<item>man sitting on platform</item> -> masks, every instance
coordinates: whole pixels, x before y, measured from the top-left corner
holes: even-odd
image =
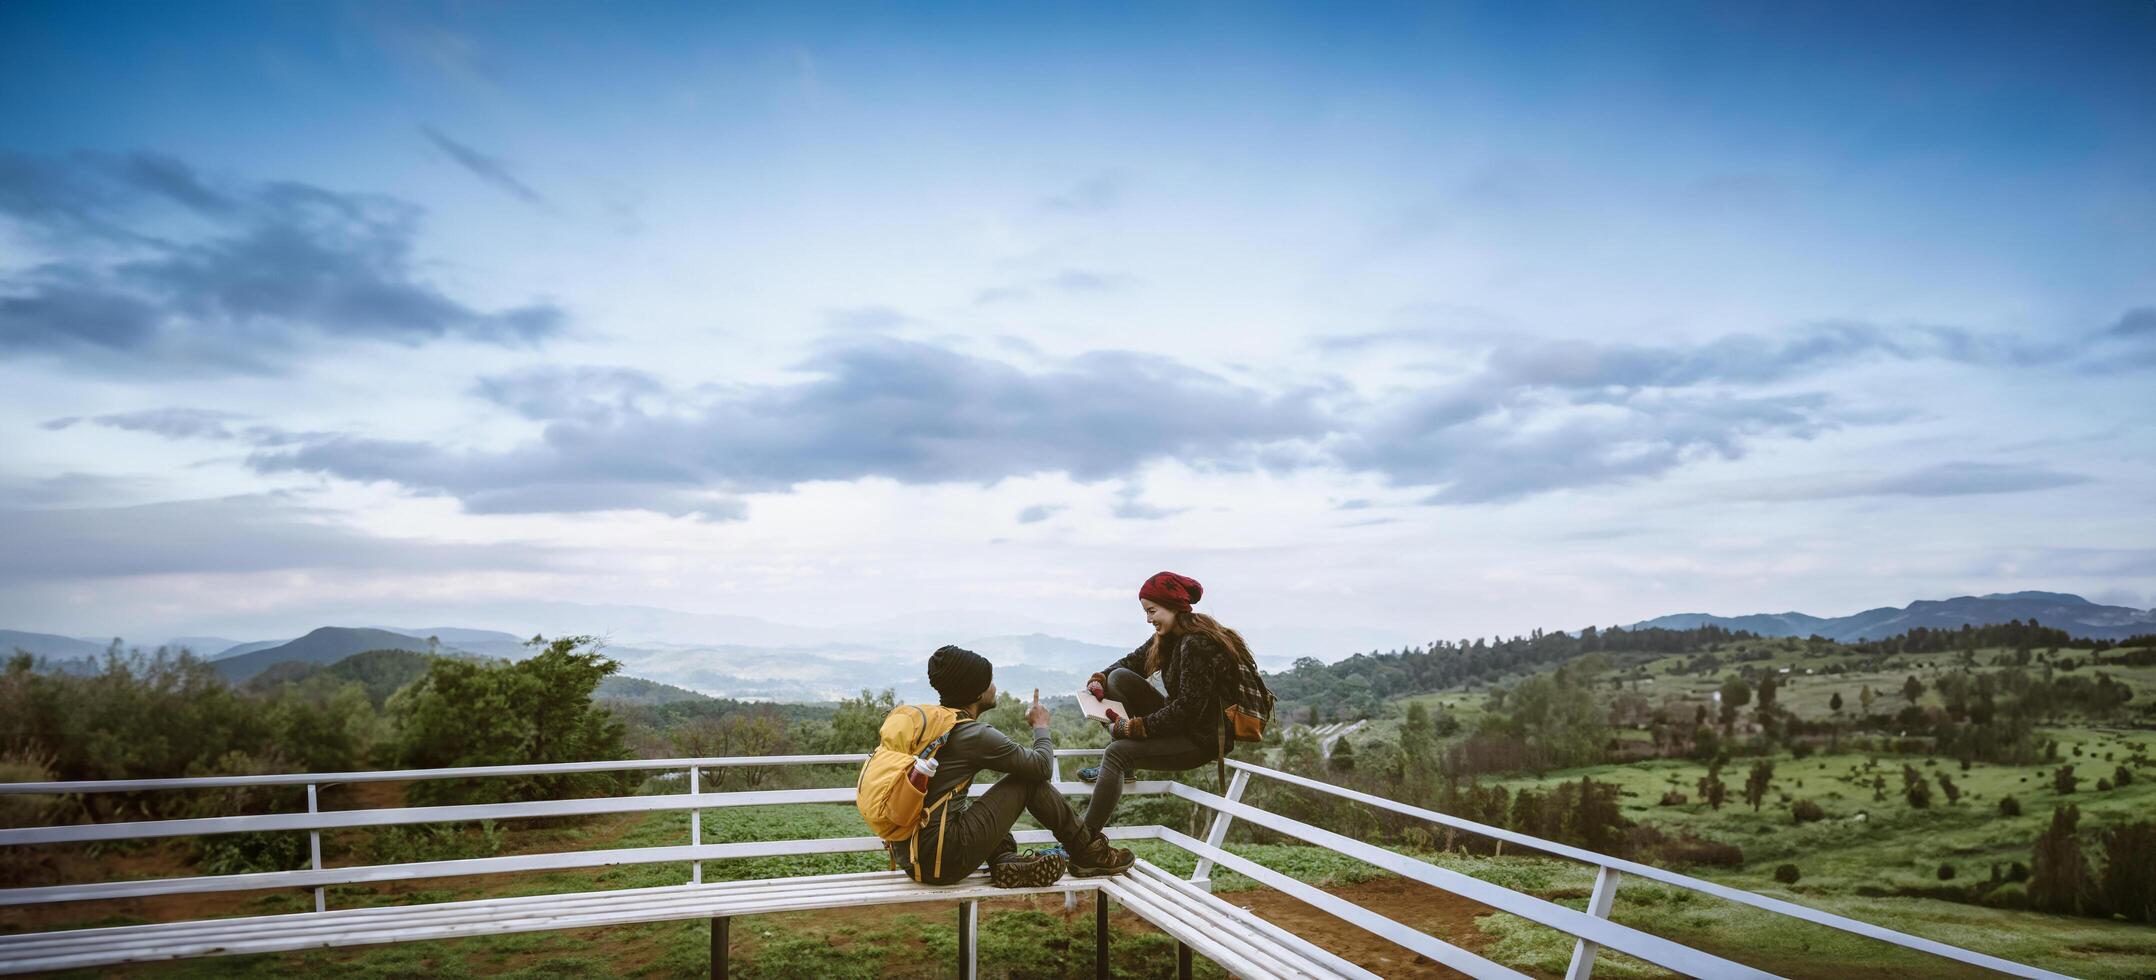
[[[942,705],[959,710],[961,717],[936,757],[939,764],[926,789],[926,800],[937,800],[985,770],[1006,773],[982,797],[955,799],[947,817],[929,821],[910,841],[891,845],[897,863],[919,882],[947,885],[966,878],[986,860],[993,883],[1002,887],[1041,887],[1055,882],[1067,867],[1075,876],[1092,877],[1123,873],[1135,862],[1130,850],[1112,847],[1104,834],[1088,830],[1055,787],[1054,743],[1048,727],[1049,711],[1035,700],[1025,716],[1034,734],[1032,747],[1021,746],[993,726],[978,721],[979,714],[996,706],[998,691],[992,681],[992,664],[974,651],[946,645],[933,653],[926,670]],[[1010,830],[1021,813],[1029,813],[1054,835],[1062,847],[1021,855]],[[912,868],[908,855],[917,855],[922,867]]]

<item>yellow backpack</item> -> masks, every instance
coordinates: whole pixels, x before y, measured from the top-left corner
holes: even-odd
[[[881,726],[878,745],[864,764],[857,782],[857,808],[873,832],[887,844],[910,840],[939,809],[947,819],[949,802],[970,788],[970,778],[929,805],[922,790],[913,786],[907,777],[916,758],[934,758],[959,723],[971,722],[954,709],[937,705],[904,705],[894,708]],[[911,855],[914,875],[917,879],[920,871],[917,848]],[[940,877],[941,842],[940,833],[934,873]]]

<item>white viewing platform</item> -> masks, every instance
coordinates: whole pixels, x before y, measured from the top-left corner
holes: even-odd
[[[1224,867],[1470,977],[1524,978],[1519,972],[1221,848],[1232,821],[1243,820],[1575,937],[1567,980],[1589,978],[1599,949],[1612,949],[1690,977],[1769,977],[1773,974],[1607,919],[1624,877],[1643,878],[2010,976],[2051,979],[2059,974],[1811,908],[1238,761],[1224,796],[1168,781],[1137,781],[1125,793],[1177,796],[1213,813],[1204,841],[1163,826],[1112,827],[1107,833],[1118,840],[1158,840],[1194,855],[1197,871],[1185,880],[1142,860],[1125,876],[1064,880],[1043,888],[999,889],[979,875],[951,886],[920,885],[893,871],[705,883],[702,863],[743,858],[882,850],[875,836],[743,843],[703,843],[703,812],[748,806],[851,803],[853,788],[701,793],[702,773],[724,767],[859,764],[865,754],[646,760],[425,770],[0,784],[0,793],[53,795],[278,785],[307,787],[308,811],[296,813],[0,829],[0,846],[12,847],[243,832],[308,831],[313,855],[310,870],[1,888],[1,906],[284,888],[313,889],[316,911],[0,935],[0,973],[23,973],[212,955],[260,953],[688,919],[710,919],[713,976],[726,976],[730,918],[743,914],[947,900],[957,906],[959,976],[975,976],[978,904],[982,899],[1031,894],[1093,895],[1097,973],[1108,976],[1108,909],[1115,903],[1176,939],[1181,976],[1198,954],[1240,977],[1374,977],[1374,973],[1210,893],[1210,871]],[[1273,780],[1595,867],[1595,883],[1586,911],[1575,910],[1242,803],[1252,777]],[[660,811],[690,811],[689,840],[677,845],[334,868],[321,867],[320,831],[331,829]],[[316,811],[317,788],[330,784],[598,772],[684,771],[687,793],[469,805]],[[693,862],[690,880],[679,885],[351,909],[326,908],[325,886],[681,861]],[[1020,844],[1050,842],[1046,831],[1023,831]],[[1087,783],[1056,783],[1068,795],[1090,794]],[[1099,750],[1058,750],[1059,758],[1099,755]]]

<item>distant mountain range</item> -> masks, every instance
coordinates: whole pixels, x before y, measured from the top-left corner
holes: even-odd
[[[603,652],[624,664],[616,682],[603,693],[626,700],[648,700],[679,688],[699,695],[775,701],[827,701],[889,686],[910,700],[934,700],[925,675],[926,648],[867,642],[802,645],[693,644],[604,645]],[[415,629],[321,627],[295,639],[235,643],[206,657],[230,682],[244,683],[259,677],[280,682],[307,676],[307,668],[325,669],[366,651],[430,652],[429,636],[438,641],[431,652],[446,656],[504,657],[518,660],[532,652],[523,639],[504,632],[450,627]],[[996,681],[1003,689],[1025,697],[1038,687],[1046,698],[1072,694],[1088,674],[1125,654],[1128,650],[1036,633],[985,637],[957,641],[996,662]],[[92,673],[107,644],[51,634],[0,631],[0,650],[23,649],[48,660],[56,670]],[[207,645],[171,643],[199,652]]]
[[[824,701],[890,687],[903,699],[934,700],[924,672],[929,648],[875,644],[826,643],[810,646],[756,646],[741,644],[679,644],[607,645],[604,652],[623,663],[622,672],[717,696],[780,701]],[[1129,650],[1039,634],[1026,634],[952,640],[993,660],[998,687],[1023,697],[1038,687],[1045,698],[1075,693],[1086,676]]]
[[[1689,629],[1708,624],[1775,637],[1807,637],[1815,634],[1844,643],[1888,637],[1917,628],[1958,630],[1965,625],[1978,626],[2032,620],[2082,638],[2119,640],[2135,635],[2156,633],[2156,611],[2095,604],[2077,595],[2031,591],[1915,601],[1902,608],[1881,607],[1842,617],[1822,617],[1796,612],[1754,614],[1730,617],[1699,613],[1672,614],[1636,623],[1629,628]]]
[[[884,636],[840,642],[772,629],[758,639],[718,643],[666,643],[606,644],[603,651],[623,664],[618,694],[630,696],[637,680],[711,696],[776,701],[828,701],[867,689],[895,688],[903,699],[933,699],[923,668],[932,645],[916,638]],[[1880,638],[1919,627],[1946,629],[2030,619],[2084,638],[2118,639],[2156,632],[2156,612],[2096,604],[2073,594],[2018,592],[1914,602],[1903,608],[1882,607],[1843,617],[1822,617],[1796,612],[1734,616],[1688,613],[1657,617],[1632,626],[1686,629],[1709,623],[1768,636],[1824,636],[1844,643]],[[431,636],[440,655],[520,659],[533,652],[521,637],[505,632],[454,627],[404,628],[322,627],[295,639],[235,642],[216,637],[177,637],[166,644],[205,654],[228,679],[243,683],[279,663],[328,667],[366,650],[397,650],[427,653]],[[1023,697],[1038,687],[1046,698],[1073,693],[1086,675],[1127,653],[1130,647],[1096,644],[1035,632],[952,639],[992,659],[1000,688]],[[48,634],[0,630],[0,653],[20,648],[49,661],[54,669],[80,673],[94,672],[108,642]],[[708,617],[713,626],[728,624],[727,617]]]

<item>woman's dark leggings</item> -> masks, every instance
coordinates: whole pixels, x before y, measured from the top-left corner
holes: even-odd
[[[1211,761],[1217,753],[1186,734],[1138,739],[1116,739],[1107,747],[1084,819],[1086,829],[1096,833],[1108,824],[1122,795],[1124,774],[1140,768],[1154,770],[1186,770]],[[1157,710],[1165,704],[1163,696],[1140,675],[1126,668],[1115,668],[1103,681],[1107,699],[1121,702],[1130,714],[1141,717]]]

